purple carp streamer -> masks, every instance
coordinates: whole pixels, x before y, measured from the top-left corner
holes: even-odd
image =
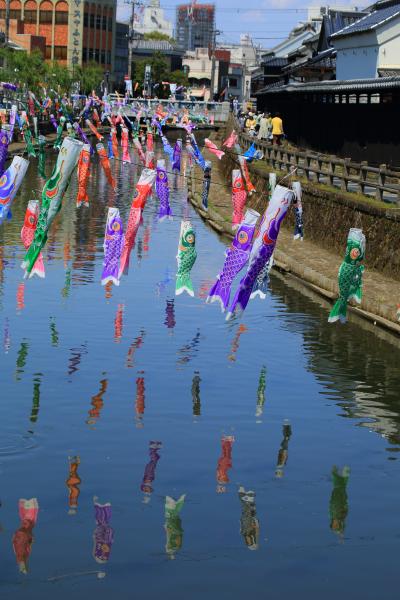
[[[169,201],[169,193],[168,178],[164,159],[159,159],[157,162],[157,170],[156,181],[155,188],[156,186],[156,191],[159,201],[158,217],[159,221],[172,217],[172,212]]]
[[[219,301],[223,313],[226,310],[229,304],[231,289],[232,284],[235,278],[248,262],[253,238],[257,221],[259,217],[259,213],[251,209],[248,209],[243,220],[238,229],[231,245],[226,251],[225,255],[226,257],[222,270],[217,277],[217,281],[210,290],[206,301],[207,303]]]
[[[23,180],[30,162],[19,156],[15,156],[11,164],[3,174],[0,179],[0,226],[4,221],[6,219],[11,219],[11,207],[20,186]]]
[[[227,316],[227,320],[236,312],[244,311],[246,308],[251,296],[255,282],[265,266],[271,258],[276,244],[280,229],[281,224],[293,199],[294,195],[292,191],[285,187],[278,185],[264,214],[257,237],[254,241],[249,260],[249,264],[247,272],[240,282],[236,293]]]
[[[108,211],[104,243],[104,255],[103,268],[101,280],[102,285],[106,285],[110,281],[114,283],[114,285],[119,285],[119,264],[124,241],[123,232],[123,225],[120,216],[119,209],[111,206]]]

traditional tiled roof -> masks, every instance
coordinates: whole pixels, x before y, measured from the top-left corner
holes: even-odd
[[[272,67],[283,67],[287,65],[288,63],[288,59],[283,57],[277,57],[273,56],[263,61],[263,66]]]
[[[383,24],[399,15],[400,15],[400,3],[390,6],[382,7],[363,17],[354,23],[347,26],[331,35],[332,40],[342,37],[359,34],[373,30]]]
[[[256,94],[283,92],[289,93],[296,92],[319,92],[323,93],[350,92],[370,91],[372,92],[387,91],[391,89],[396,89],[400,88],[400,76],[395,76],[391,77],[385,77],[369,79],[339,80],[335,80],[301,83],[292,83],[285,85],[272,85],[262,89]]]

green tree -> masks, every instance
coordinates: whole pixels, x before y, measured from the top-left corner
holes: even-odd
[[[29,54],[24,51],[14,51],[8,48],[1,48],[0,55],[3,65],[1,76],[3,80],[19,85],[22,89],[24,86],[35,93],[39,90],[40,84],[46,80],[46,76],[47,68],[40,51],[36,50]]]
[[[144,40],[150,40],[167,41],[171,43],[174,46],[176,42],[175,39],[169,36],[168,35],[158,31],[153,31],[144,34]]]
[[[150,64],[151,68],[151,78],[154,83],[159,83],[164,80],[167,80],[169,70],[167,61],[164,58],[161,52],[155,52],[152,56],[147,59],[143,59],[133,62],[133,78],[141,84],[144,80],[145,66]]]
[[[91,62],[83,67],[77,67],[74,71],[73,77],[73,81],[79,81],[80,85],[81,93],[90,94],[93,90],[97,90],[101,83],[104,78],[104,72],[100,65],[94,62]]]
[[[168,81],[181,85],[185,87],[189,86],[189,82],[187,77],[185,73],[184,72],[179,70],[174,70],[176,71],[171,72],[168,77],[169,77]]]
[[[72,83],[72,79],[70,71],[56,61],[46,65],[47,68],[46,73],[46,82],[50,89],[53,89],[59,93],[67,93],[70,91]]]

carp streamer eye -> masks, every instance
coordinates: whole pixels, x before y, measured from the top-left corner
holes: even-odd
[[[112,229],[116,232],[118,232],[120,229],[120,224],[118,222],[114,222],[112,226]]]
[[[360,256],[360,252],[358,248],[353,248],[350,253],[350,257],[354,260],[358,258]]]
[[[248,240],[248,236],[247,232],[243,231],[242,231],[239,233],[238,240],[240,244],[245,244]]]
[[[188,234],[186,238],[187,243],[192,244],[194,243],[195,239],[195,238],[194,234]]]

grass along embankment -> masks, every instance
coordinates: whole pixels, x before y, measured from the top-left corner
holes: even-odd
[[[400,297],[400,211],[368,198],[364,201],[358,194],[346,193],[324,185],[314,184],[301,179],[303,192],[304,242],[293,240],[294,218],[293,211],[289,211],[280,233],[275,254],[275,269],[300,280],[305,285],[332,303],[338,296],[337,272],[344,255],[349,227],[361,227],[366,235],[367,249],[366,269],[363,281],[363,298],[361,306],[349,306],[351,311],[400,335],[400,327],[396,313]],[[202,172],[196,165],[188,181],[189,199],[201,216],[219,233],[232,239],[231,218],[232,213],[231,192],[231,168],[237,168],[237,160],[233,153],[226,153],[221,162],[204,148],[204,156],[212,162],[212,184],[210,188],[208,212],[201,205]],[[266,209],[268,177],[272,170],[264,163],[249,164],[251,178],[258,191],[248,198],[247,206],[256,209],[260,214]],[[220,147],[230,130],[223,128],[209,137]],[[282,177],[288,182],[287,173],[281,173]]]

